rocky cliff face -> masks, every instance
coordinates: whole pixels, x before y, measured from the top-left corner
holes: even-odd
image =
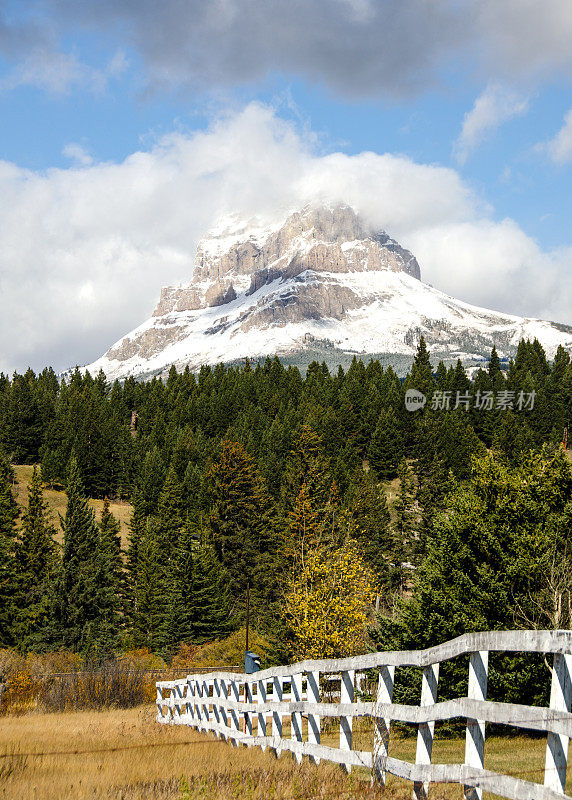
[[[164,287],[153,315],[158,316],[177,311],[187,311],[223,305],[235,299],[240,291],[252,294],[277,279],[293,278],[308,270],[319,273],[328,272],[342,273],[387,270],[406,273],[420,279],[419,266],[414,256],[394,241],[384,232],[370,232],[350,206],[340,206],[333,208],[323,207],[308,208],[290,215],[280,227],[262,229],[253,231],[229,220],[199,244],[195,261],[195,269],[192,282],[178,287]]]
[[[322,206],[293,213],[280,224],[266,228],[234,219],[223,222],[198,245],[192,280],[186,284],[164,288],[152,317],[122,339],[88,369],[95,374],[101,367],[110,379],[161,373],[172,364],[196,369],[204,364],[275,355],[289,358],[294,354],[313,352],[335,365],[345,353],[365,355],[413,354],[422,334],[436,357],[467,358],[486,356],[494,343],[501,355],[512,355],[520,338],[538,338],[551,355],[560,343],[572,351],[572,328],[490,311],[460,302],[421,282],[419,266],[414,256],[383,232],[371,232],[351,208]]]

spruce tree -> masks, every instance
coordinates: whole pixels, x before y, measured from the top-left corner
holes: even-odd
[[[52,628],[53,595],[58,566],[58,555],[54,539],[55,531],[48,513],[48,506],[43,497],[41,477],[38,469],[34,466],[31,482],[28,487],[28,506],[22,518],[22,531],[17,550],[17,559],[19,580],[18,593],[18,612],[15,624],[15,637],[22,648],[26,650],[43,650],[50,642],[53,634]]]
[[[132,502],[132,511],[129,526],[128,547],[127,545],[126,561],[125,591],[129,614],[132,613],[136,589],[138,562],[140,544],[144,534],[146,522],[145,509],[141,491],[137,488],[133,491]]]
[[[404,601],[397,619],[382,621],[380,643],[386,649],[426,648],[471,631],[513,629],[517,626],[547,628],[555,626],[549,605],[550,588],[545,567],[570,557],[571,538],[572,468],[560,449],[552,453],[546,448],[542,453],[531,453],[517,467],[510,467],[495,455],[488,454],[475,461],[471,481],[458,486],[448,498],[445,511],[436,519],[427,549],[427,556],[416,572],[411,596]],[[493,663],[490,676],[497,696],[505,701],[547,703],[546,669],[542,659],[510,657]],[[443,692],[456,697],[466,690],[466,666],[459,664],[449,666],[443,677]]]
[[[211,547],[200,543],[197,535],[188,527],[181,535],[177,550],[172,583],[172,597],[171,640],[168,646],[172,648],[180,642],[190,642],[198,644],[229,634],[235,626],[232,612],[233,600],[229,587],[228,576]]]
[[[160,545],[165,549],[165,556],[169,556],[169,549],[174,547],[178,541],[180,533],[183,527],[185,517],[184,498],[184,490],[173,467],[170,467],[163,488],[159,497],[157,515],[159,526]]]
[[[407,389],[411,388],[422,392],[429,399],[434,386],[434,380],[432,374],[432,367],[424,336],[421,336],[419,342],[417,350],[410,373],[406,380],[405,385]]]
[[[278,541],[275,531],[275,515],[270,497],[257,469],[254,460],[241,445],[235,442],[225,440],[221,443],[219,456],[209,469],[205,481],[205,493],[210,506],[207,522],[210,539],[220,562],[227,570],[229,577],[229,585],[234,597],[239,599],[239,604],[244,607],[247,584],[251,586],[253,602],[259,605],[262,614],[275,597],[276,589],[276,558]]]
[[[0,645],[7,646],[14,644],[13,633],[13,627],[16,610],[16,601],[18,589],[18,579],[16,555],[17,538],[16,521],[19,515],[19,511],[12,490],[12,485],[14,478],[13,470],[0,453]]]
[[[497,391],[504,383],[504,377],[502,371],[499,357],[495,346],[493,346],[488,367],[488,374],[491,380],[493,386]]]
[[[111,512],[108,499],[106,497],[99,522],[100,545],[100,556],[105,576],[103,590],[105,590],[108,596],[105,604],[108,610],[110,628],[117,633],[124,622],[126,585],[121,545],[120,524]]]
[[[303,424],[297,431],[294,437],[293,445],[288,458],[284,479],[283,501],[286,506],[291,508],[299,494],[302,486],[305,484],[308,495],[312,497],[316,507],[323,507],[327,504],[330,497],[332,482],[331,466],[330,461],[325,454],[321,437],[309,425]]]
[[[158,544],[157,519],[149,516],[146,521],[139,540],[135,579],[133,583],[132,627],[135,646],[147,646],[153,650],[158,650],[166,641],[165,627],[169,618],[168,607],[171,598],[169,593],[165,596],[165,586],[162,556]]]
[[[189,462],[185,470],[182,485],[182,500],[187,518],[194,518],[203,509],[202,486],[202,474],[198,465]]]
[[[399,464],[404,454],[404,445],[401,431],[398,425],[392,407],[381,412],[369,446],[368,457],[371,466],[382,480],[390,480],[396,477]]]
[[[371,473],[364,472],[363,467],[358,467],[354,473],[349,493],[348,504],[351,517],[351,535],[358,543],[363,554],[365,560],[374,572],[380,583],[387,584],[389,575],[389,567],[393,554],[393,538],[390,526],[390,514],[384,489],[374,479]]]
[[[414,474],[404,458],[398,467],[399,489],[394,503],[395,517],[395,567],[397,571],[395,578],[402,592],[405,588],[409,579],[409,565],[415,556],[416,546],[419,530],[419,508],[416,501],[416,486]]]
[[[60,518],[63,531],[63,548],[61,568],[57,590],[57,616],[61,644],[65,647],[92,656],[101,656],[109,652],[117,643],[117,632],[114,628],[113,605],[107,588],[106,561],[102,552],[100,532],[94,514],[86,498],[77,462],[73,457],[70,462],[67,485],[67,504],[65,518]]]
[[[141,498],[145,515],[156,514],[160,496],[165,480],[165,465],[159,448],[156,446],[147,452],[142,467],[138,485],[141,494]]]

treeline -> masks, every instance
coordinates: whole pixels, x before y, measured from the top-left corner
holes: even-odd
[[[0,644],[35,650],[63,647],[89,653],[142,645],[167,655],[182,642],[200,642],[228,632],[243,622],[248,586],[255,625],[274,639],[279,657],[287,657],[292,634],[283,613],[283,598],[295,564],[298,572],[305,553],[320,548],[329,553],[351,547],[376,582],[381,622],[376,635],[380,646],[423,646],[476,626],[511,627],[520,603],[520,622],[543,617],[527,599],[547,590],[550,554],[567,556],[567,539],[562,530],[570,499],[570,468],[559,446],[572,410],[572,368],[569,355],[561,347],[550,365],[539,342],[521,342],[515,359],[502,369],[497,354],[470,379],[462,366],[433,368],[422,339],[410,373],[402,382],[391,368],[355,360],[347,372],[312,363],[305,376],[275,359],[253,366],[202,368],[198,375],[172,369],[166,381],[107,383],[105,376],[76,373],[60,384],[52,370],[0,378],[0,444],[6,456],[0,469]],[[97,520],[86,502],[88,497],[129,498],[133,505],[128,547],[121,553],[118,524],[107,507]],[[28,508],[21,519],[12,497],[10,463],[42,463],[31,484]],[[67,515],[60,521],[61,547],[42,498],[41,481],[67,489]],[[406,393],[414,388],[427,398],[423,409],[411,413],[406,406]],[[480,582],[477,615],[467,588]],[[550,513],[552,537],[537,537]],[[530,485],[539,487],[523,506],[520,499]],[[538,499],[547,485],[554,494]],[[527,575],[518,584],[515,570]]]
[[[347,493],[354,469],[366,458],[381,478],[394,478],[401,456],[416,457],[420,450],[434,451],[457,476],[467,476],[469,460],[452,446],[460,433],[467,451],[473,448],[475,437],[488,448],[494,444],[512,459],[545,441],[559,441],[572,412],[572,368],[568,353],[560,346],[551,366],[539,342],[520,341],[516,357],[503,370],[494,348],[488,365],[469,380],[461,362],[447,370],[441,361],[434,372],[423,339],[409,375],[402,382],[390,366],[385,371],[378,361],[363,362],[355,358],[346,374],[341,367],[332,375],[325,364],[311,363],[304,379],[296,367],[284,367],[277,358],[255,366],[202,368],[196,377],[187,369],[179,375],[173,367],[167,380],[108,382],[102,372],[95,378],[77,371],[61,384],[51,368],[36,376],[31,370],[11,378],[0,373],[0,445],[13,464],[42,463],[42,479],[55,485],[66,486],[69,459],[76,457],[86,492],[92,497],[131,497],[152,459],[160,462],[160,479],[172,465],[183,482],[194,491],[223,437],[241,443],[255,459],[271,495],[277,499],[281,494],[286,461],[299,425],[308,424],[322,439],[326,456],[330,459],[340,493]],[[423,392],[429,400],[420,415],[405,411],[404,394],[411,387]],[[434,392],[448,393],[449,409],[430,409]],[[518,410],[518,395],[535,393],[533,408]],[[493,408],[477,407],[487,392],[492,392]],[[503,393],[514,394],[507,409],[498,402]],[[130,429],[133,411],[137,416],[137,436]]]

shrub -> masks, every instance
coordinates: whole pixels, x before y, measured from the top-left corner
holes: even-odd
[[[38,703],[45,711],[62,711],[87,709],[100,710],[106,708],[131,708],[142,703],[150,701],[154,696],[151,682],[146,678],[145,671],[122,659],[113,659],[98,665],[86,665],[82,671],[62,678],[53,678],[46,683],[38,699]]]
[[[217,639],[199,646],[195,646],[183,643],[172,660],[172,668],[188,667],[190,672],[195,668],[203,669],[210,667],[221,670],[238,667],[241,672],[244,666],[244,660],[246,636],[245,628],[243,627],[225,638]],[[273,646],[269,641],[251,628],[249,638],[249,649],[255,652],[260,656],[262,668],[269,666],[272,659]]]
[[[112,708],[129,708],[153,700],[155,696],[154,676],[148,674],[144,667],[145,659],[128,656],[110,659],[102,663],[83,663],[79,656],[65,652],[57,652],[39,655],[29,654],[25,657],[13,650],[0,650],[0,713],[20,714],[31,710],[56,711]]]

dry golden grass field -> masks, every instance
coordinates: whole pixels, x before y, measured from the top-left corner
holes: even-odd
[[[60,714],[35,714],[0,717],[0,799],[5,800],[86,800],[90,798],[109,798],[115,800],[352,800],[410,800],[411,785],[391,778],[385,791],[370,789],[368,775],[358,770],[348,777],[337,767],[324,764],[317,767],[306,762],[300,768],[287,753],[278,759],[257,749],[238,748],[183,726],[161,726],[156,723],[154,707],[149,705],[126,711],[83,712]],[[541,780],[544,754],[544,741],[519,738],[487,740],[486,767],[532,780]],[[463,760],[464,741],[436,739],[434,751],[434,761],[449,762]],[[462,787],[433,785],[429,796],[434,800],[461,799]],[[415,739],[392,739],[392,755],[414,759]]]
[[[32,476],[33,465],[14,465],[17,483],[14,487],[17,502],[24,509],[27,505],[27,488]],[[48,505],[58,532],[60,532],[58,514],[65,515],[67,499],[65,492],[44,487],[44,498]],[[119,521],[121,525],[121,533],[122,545],[125,549],[127,544],[128,526],[131,514],[131,505],[126,502],[110,502],[110,510]],[[99,518],[103,507],[103,500],[96,500],[92,499],[89,502]]]

